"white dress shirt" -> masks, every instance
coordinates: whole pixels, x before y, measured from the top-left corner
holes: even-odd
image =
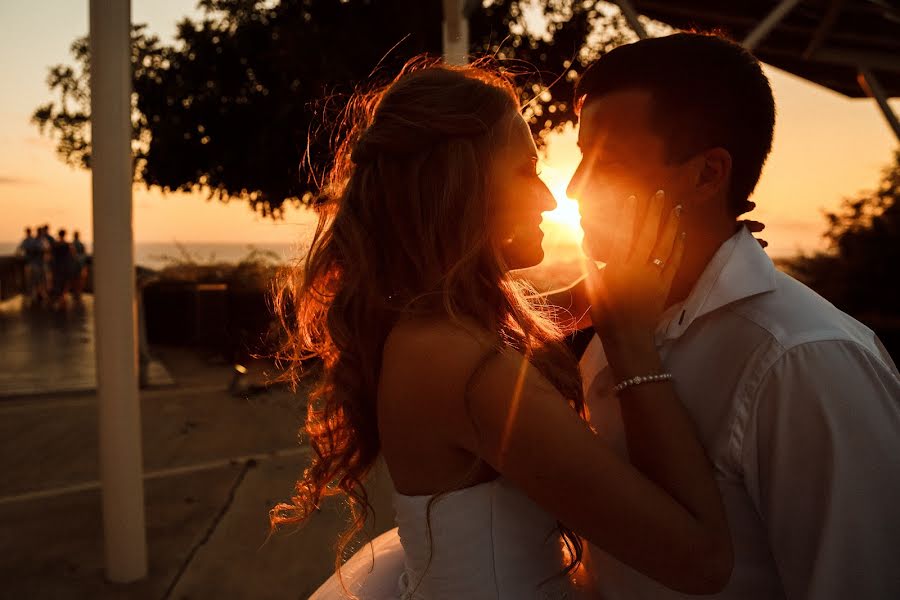
[[[729,584],[716,598],[735,600],[785,599],[793,600],[900,599],[900,378],[897,368],[873,332],[800,283],[777,270],[752,235],[743,229],[720,247],[685,301],[667,310],[656,334],[665,369],[673,374],[677,394],[690,413],[712,463],[725,505],[735,546],[735,567]],[[581,361],[592,423],[602,437],[627,457],[619,404],[611,392],[614,382],[598,338],[593,338]],[[684,598],[622,564],[596,548],[591,548],[591,567],[604,598],[623,600]]]

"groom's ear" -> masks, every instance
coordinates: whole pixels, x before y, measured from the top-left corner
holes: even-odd
[[[732,170],[732,158],[730,153],[723,148],[717,147],[706,151],[697,157],[697,162],[695,182],[695,191],[698,196],[708,200],[722,196],[727,196]]]

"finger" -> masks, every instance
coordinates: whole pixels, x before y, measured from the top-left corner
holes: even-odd
[[[766,227],[764,223],[758,221],[752,220],[744,220],[739,222],[746,227],[749,231],[753,233],[757,233],[763,231]]]
[[[769,243],[766,240],[762,239],[757,239],[758,243],[764,248],[768,247]]]
[[[640,225],[640,231],[632,251],[631,258],[642,263],[650,260],[651,256],[659,234],[660,225],[665,207],[665,195],[663,190],[658,190],[649,201],[645,216]]]
[[[663,269],[661,277],[666,290],[670,289],[674,277],[680,267],[684,255],[686,234],[683,230],[676,238],[672,251],[668,261]]]
[[[668,260],[673,251],[673,245],[676,239],[678,233],[681,229],[680,225],[682,208],[680,204],[670,211],[664,227],[648,260],[660,259],[664,261]]]
[[[637,216],[638,201],[636,196],[630,195],[625,201],[620,211],[612,248],[610,254],[610,262],[617,264],[621,264],[627,260],[631,248],[633,233]]]

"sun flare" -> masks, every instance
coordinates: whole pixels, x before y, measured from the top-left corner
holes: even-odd
[[[542,170],[541,177],[547,185],[557,201],[557,206],[554,210],[543,213],[547,234],[560,239],[559,241],[575,245],[580,245],[583,238],[583,233],[580,223],[580,216],[578,203],[567,196],[566,190],[570,177],[569,173],[547,167]]]

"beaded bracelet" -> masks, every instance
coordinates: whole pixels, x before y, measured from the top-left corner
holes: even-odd
[[[653,383],[666,381],[670,381],[674,378],[671,373],[663,373],[659,374],[636,376],[621,382],[614,386],[612,390],[614,393],[618,393],[629,387],[646,383]]]

